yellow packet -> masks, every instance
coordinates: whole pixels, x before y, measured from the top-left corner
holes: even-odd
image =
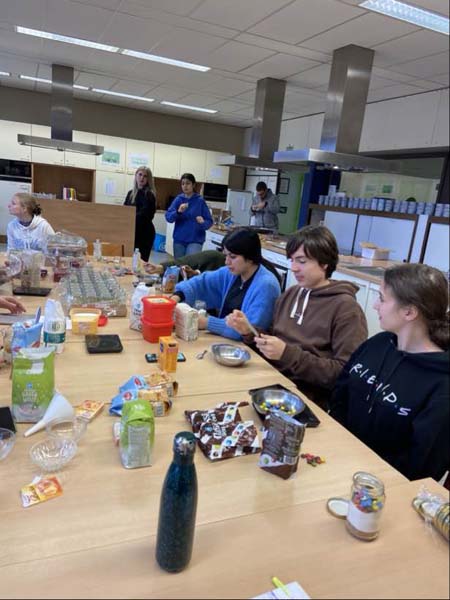
[[[20,491],[21,495],[22,504],[24,508],[43,502],[62,495],[63,491],[60,483],[57,477],[50,477],[39,480],[37,483],[24,486]]]
[[[90,421],[101,411],[105,403],[103,402],[99,402],[95,401],[85,400],[84,402],[75,408],[76,416],[84,419]]]

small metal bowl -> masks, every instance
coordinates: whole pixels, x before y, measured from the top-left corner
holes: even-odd
[[[304,410],[305,406],[304,402],[297,396],[287,391],[274,389],[266,389],[264,390],[258,390],[251,393],[255,410],[261,414],[265,415],[274,410],[281,410],[289,416],[293,417],[299,414]]]
[[[77,449],[77,443],[73,440],[60,438],[60,439],[48,438],[33,445],[30,450],[30,458],[34,464],[46,472],[54,472],[63,468],[75,456]]]
[[[243,348],[230,344],[212,344],[211,350],[215,360],[220,364],[233,367],[241,366],[250,359],[250,353]]]

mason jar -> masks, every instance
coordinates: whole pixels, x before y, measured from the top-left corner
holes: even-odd
[[[384,484],[375,476],[365,472],[360,471],[353,474],[353,482],[351,490],[351,498],[348,505],[348,511],[346,519],[346,525],[349,532],[356,537],[362,540],[370,541],[376,539],[379,535],[381,514],[385,503],[385,497]]]

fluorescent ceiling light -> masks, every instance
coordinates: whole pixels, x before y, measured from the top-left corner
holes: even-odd
[[[199,65],[196,64],[160,56],[132,50],[125,49],[120,52],[124,55],[142,59],[156,62],[178,67],[199,71],[206,72],[210,70],[210,67]]]
[[[19,77],[20,79],[34,81],[42,83],[50,84],[53,82],[52,81],[48,79],[30,76],[28,76],[20,74]]]
[[[414,6],[393,0],[367,0],[359,4],[360,7],[368,9],[391,17],[411,23],[420,27],[430,29],[444,34],[449,35],[449,19],[438,14],[418,8]]]
[[[118,47],[107,45],[82,39],[28,28],[17,26],[15,28],[16,32],[41,38],[73,44],[100,50],[121,54],[132,57],[161,63],[183,68],[204,72],[209,71],[210,67],[164,57],[128,49],[121,49]]]
[[[75,84],[73,84],[73,88],[75,89],[84,90],[89,90],[89,87],[81,85]]]
[[[9,72],[4,71],[0,71],[0,76],[11,76],[11,73]]]
[[[218,112],[219,111],[200,107],[182,104],[166,101],[161,101],[160,104],[178,108],[188,109],[190,110],[214,114]]]
[[[28,35],[51,40],[73,44],[114,53],[119,51],[118,47],[107,45],[86,40],[43,31],[39,30],[31,29],[19,26],[15,26],[16,32]]]
[[[130,94],[111,91],[109,90],[94,88],[93,87],[91,91],[108,95],[123,97],[141,101],[150,102],[154,102],[154,99],[145,97],[138,96]]]

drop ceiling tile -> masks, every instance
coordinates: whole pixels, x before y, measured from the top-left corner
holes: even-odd
[[[119,6],[121,2],[121,0],[76,0],[78,3],[90,5],[111,10],[116,10]]]
[[[244,74],[251,74],[260,78],[271,77],[283,79],[306,70],[318,64],[314,61],[285,54],[277,54],[262,61],[241,72]]]
[[[448,86],[449,82],[449,75],[448,71],[442,74],[432,76],[433,81],[434,81],[441,84],[446,85]]]
[[[233,72],[240,71],[272,55],[273,51],[246,44],[231,41],[223,45],[211,53],[207,60],[208,66]]]
[[[449,8],[450,10],[449,4],[447,0],[415,0],[414,4],[427,10],[438,13],[444,15],[449,16]]]
[[[323,51],[312,50],[303,46],[281,42],[281,41],[270,39],[266,37],[246,33],[242,33],[233,40],[236,41],[253,45],[273,51],[311,59],[320,62],[326,62],[330,59],[330,54]]]
[[[403,74],[390,70],[389,68],[383,69],[373,65],[372,71],[372,75],[382,78],[388,79],[395,82],[408,82],[413,78],[409,75]]]
[[[0,52],[0,70],[8,71],[16,75],[22,74],[30,76],[37,76],[38,68],[38,64],[36,60],[28,59],[17,56],[11,54],[5,53]]]
[[[368,102],[371,102],[395,98],[402,96],[406,96],[423,92],[421,88],[402,83],[391,86],[383,87],[383,88],[371,91],[368,96]]]
[[[194,10],[198,5],[202,3],[202,0],[141,0],[136,3],[139,3],[148,6],[148,7],[161,10],[178,15],[186,16]]]
[[[186,104],[201,107],[213,108],[216,109],[213,105],[220,101],[220,98],[211,95],[193,94],[186,94],[185,96],[181,97],[180,102]]]
[[[20,25],[31,28],[42,29],[45,22],[46,14],[46,0],[35,0],[31,2],[28,0],[0,0],[0,20],[15,25]]]
[[[169,12],[156,9],[149,5],[136,0],[122,0],[119,8],[119,12],[157,21],[164,24],[212,35],[228,39],[232,39],[237,35],[238,31],[223,26],[219,26],[207,23]],[[184,4],[179,0],[175,0],[181,5]]]
[[[94,73],[89,73],[81,72],[77,78],[75,82],[77,85],[81,85],[90,87],[94,87],[102,89],[110,89],[116,84],[117,80],[116,78],[108,77]]]
[[[67,0],[47,0],[46,9],[46,20],[44,30],[70,36],[97,41],[114,13],[112,11],[97,7],[78,3]]]
[[[52,66],[47,64],[43,64],[41,62],[38,66],[37,73],[37,77],[44,78],[52,80]]]
[[[284,106],[284,111],[295,112],[299,110],[299,109],[310,108],[316,111],[324,110],[325,106],[326,98],[326,94],[323,94],[323,98],[314,98],[310,96],[306,96],[301,94],[291,94],[285,99]]]
[[[308,0],[294,0],[296,1],[271,16],[263,20],[255,26],[249,29],[249,33],[252,33],[265,36],[269,38],[297,44],[303,40],[365,13],[359,8],[343,4],[335,0],[324,0],[312,2]]]
[[[56,62],[74,66],[79,65],[83,65],[89,58],[93,54],[100,54],[99,51],[96,52],[88,48],[60,42],[47,40],[42,40],[42,48],[40,54],[41,59],[46,60],[50,63]],[[103,52],[101,54],[107,54]]]
[[[229,78],[223,78],[208,86],[208,92],[209,92],[215,95],[231,97],[243,92],[255,89],[254,88],[254,84]]]
[[[119,80],[110,88],[112,91],[131,94],[139,96],[145,96],[149,91],[155,84],[153,82],[153,86],[150,82],[148,84],[125,80]]]
[[[104,27],[98,41],[120,47],[146,52],[153,52],[153,48],[173,30],[172,26],[152,20],[116,12],[109,21],[108,25]]]
[[[158,55],[185,61],[190,62],[195,62],[209,66],[208,61],[209,54],[221,46],[227,41],[222,38],[200,33],[193,34],[191,31],[175,28],[158,43],[152,46],[152,53]]]
[[[176,102],[182,98],[187,95],[187,91],[180,88],[173,88],[161,85],[150,90],[147,95],[158,100],[164,100]]]
[[[445,72],[449,70],[449,54],[448,51],[417,60],[405,62],[405,63],[395,65],[394,70],[399,72],[408,74],[415,77],[425,79],[429,79],[435,74]]]
[[[232,111],[234,112],[230,114],[234,117],[242,118],[251,120],[253,119],[254,111],[253,107],[246,107],[248,108],[241,109],[237,111]]]
[[[370,80],[369,87],[369,91],[372,91],[380,89],[384,87],[390,86],[394,85],[395,82],[391,79],[383,78],[385,77],[380,77],[372,73]]]
[[[35,59],[40,56],[43,44],[43,40],[38,38],[16,33],[14,31],[6,29],[0,29],[0,49],[9,52],[31,57]]]
[[[322,65],[314,67],[313,68],[296,75],[292,76],[288,78],[288,82],[292,82],[297,83],[304,87],[308,87],[315,88],[324,85],[328,85],[331,69],[331,65],[327,64],[322,64]]]
[[[280,9],[289,4],[290,0],[260,0],[256,3],[247,1],[237,0],[204,0],[197,9],[190,14],[190,17],[199,20],[240,30],[245,30],[263,19],[267,16],[278,11]]]
[[[250,104],[253,106],[255,101],[256,93],[256,89],[255,89],[233,96],[233,99],[237,100],[237,101]]]
[[[363,46],[369,48],[392,39],[419,30],[415,26],[377,14],[372,12],[347,22],[302,42],[302,46],[318,50],[325,50],[332,53],[334,49],[344,46],[350,43]]]
[[[166,77],[166,82],[172,87],[180,87],[193,92],[201,92],[204,90],[208,93],[217,94],[210,87],[224,79],[219,77],[212,71],[204,73],[192,71],[181,68],[164,66]],[[219,94],[220,97],[223,94]]]
[[[377,66],[384,67],[418,59],[444,51],[448,51],[448,40],[447,36],[427,30],[421,30],[414,33],[409,34],[398,39],[378,45],[374,48],[375,52],[374,63]]]
[[[250,108],[241,103],[231,100],[224,100],[211,104],[209,108],[225,113],[231,113],[242,110],[247,110]],[[253,113],[253,108],[251,108],[251,109]]]
[[[428,80],[416,78],[411,80],[408,84],[413,85],[424,90],[433,90],[438,89],[443,86],[438,82],[434,80],[436,76],[433,76],[433,80]],[[448,84],[448,80],[449,76],[447,72],[446,77],[446,81],[443,82]]]

